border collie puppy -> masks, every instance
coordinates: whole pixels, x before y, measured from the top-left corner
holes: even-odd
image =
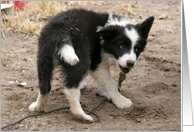
[[[117,86],[110,75],[109,69],[110,65],[114,65],[119,68],[121,72],[128,73],[132,67],[136,66],[136,61],[141,52],[143,51],[147,42],[148,34],[154,21],[154,17],[150,17],[140,24],[135,24],[119,16],[105,13],[98,13],[81,9],[73,9],[60,13],[53,17],[43,29],[39,38],[38,45],[38,58],[37,62],[39,85],[39,94],[37,100],[29,106],[29,111],[43,111],[47,102],[51,88],[52,75],[56,60],[58,60],[58,66],[60,64],[65,86],[64,92],[69,103],[71,111],[75,118],[89,121],[93,121],[93,118],[85,113],[81,107],[80,102],[80,90],[84,85],[84,81],[88,72],[94,77],[99,86],[98,87],[102,94],[108,99],[112,101],[115,106],[121,109],[129,108],[132,104],[131,100],[125,97],[119,93]]]

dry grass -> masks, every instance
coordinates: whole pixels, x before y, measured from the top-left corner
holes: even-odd
[[[46,20],[53,16],[54,15],[62,11],[64,11],[71,8],[72,6],[77,5],[83,6],[94,5],[103,5],[108,4],[111,2],[109,1],[31,1],[26,3],[26,6],[25,6],[23,11],[16,11],[14,15],[13,16],[9,15],[7,15],[3,12],[0,13],[2,13],[1,18],[1,34],[5,40],[6,38],[6,37],[4,33],[5,31],[9,31],[20,32],[25,33],[27,38],[28,38],[30,34],[40,35],[39,34],[45,22],[44,20]],[[117,5],[119,10],[126,10],[130,12],[131,10],[130,6],[130,2],[129,1],[127,6],[124,2],[119,1]]]
[[[110,1],[68,1],[66,2],[70,5],[79,5],[83,6],[94,5],[102,5],[110,3]]]
[[[9,15],[7,15],[3,12],[2,11],[1,20],[1,33],[3,34],[4,31],[15,30],[13,31],[18,32],[26,33],[28,37],[29,35],[29,34],[33,33],[34,34],[39,35],[41,29],[43,25],[42,26],[41,21],[49,18],[57,13],[58,13],[66,9],[61,6],[64,5],[62,1],[61,2],[53,1],[55,2],[49,1],[31,1],[27,3],[23,11],[17,11],[13,16]]]

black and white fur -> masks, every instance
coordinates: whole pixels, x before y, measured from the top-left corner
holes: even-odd
[[[128,73],[132,67],[136,65],[136,61],[141,52],[143,51],[147,41],[148,34],[154,20],[154,17],[150,17],[140,24],[134,24],[126,19],[116,15],[104,13],[98,13],[81,9],[75,9],[60,13],[53,17],[43,29],[39,38],[38,57],[37,63],[38,67],[39,93],[37,100],[29,106],[29,111],[43,111],[47,102],[51,88],[52,75],[54,68],[54,64],[58,59],[58,65],[61,65],[62,73],[65,86],[64,92],[70,105],[70,108],[75,118],[91,121],[93,121],[93,118],[85,113],[82,109],[80,103],[80,89],[84,87],[84,81],[88,72],[94,77],[99,86],[98,87],[102,94],[112,101],[115,106],[121,109],[128,108],[132,105],[131,100],[125,97],[118,92],[117,86],[110,75],[109,68],[111,65],[115,65],[122,73]]]

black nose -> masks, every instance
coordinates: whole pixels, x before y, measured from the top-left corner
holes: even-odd
[[[130,67],[134,66],[134,62],[129,60],[127,62],[127,66]]]

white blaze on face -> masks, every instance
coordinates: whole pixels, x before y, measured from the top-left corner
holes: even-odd
[[[136,43],[139,38],[139,35],[137,31],[133,28],[130,29],[126,28],[125,29],[125,34],[131,41],[133,49]]]
[[[114,25],[125,26],[129,24],[134,24],[132,23],[128,20],[124,18],[120,18],[120,21],[117,17],[113,17],[113,14],[111,13],[110,12],[109,17],[106,24],[105,23],[105,27],[110,25]]]
[[[123,55],[124,56],[119,57],[118,61],[121,66],[123,67],[127,67],[127,63],[128,59],[129,61],[133,61],[135,65],[136,63],[136,58],[137,58],[135,53],[134,50],[135,45],[139,38],[139,35],[135,29],[133,28],[129,30],[130,29],[125,28],[125,34],[131,41],[131,47],[130,51],[129,51]]]

